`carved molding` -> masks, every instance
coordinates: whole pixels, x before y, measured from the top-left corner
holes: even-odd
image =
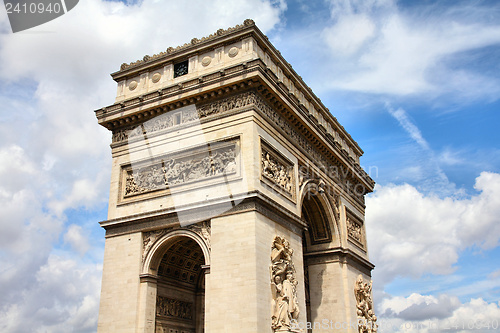
[[[330,159],[318,149],[302,134],[282,115],[273,108],[255,91],[250,91],[196,107],[192,106],[158,116],[142,125],[132,128],[116,130],[113,131],[113,143],[125,142],[143,135],[149,136],[154,133],[162,131],[167,131],[175,127],[201,120],[210,117],[222,114],[239,108],[253,106],[259,111],[266,116],[271,123],[274,124],[284,132],[287,138],[299,146],[312,160],[313,164],[319,168],[338,184],[340,184],[344,190],[363,206],[364,204],[364,194],[366,189],[350,170],[334,158]],[[180,120],[174,121],[175,116]],[[309,167],[312,173],[312,167]]]
[[[220,205],[227,208],[227,202],[213,204],[209,201],[205,207],[195,207],[183,212],[183,222],[194,223],[199,222],[200,216],[208,216],[215,217],[241,213],[244,212],[255,211],[273,220],[297,234],[301,234],[303,229],[306,225],[299,217],[281,206],[269,197],[257,191],[253,191],[244,195],[238,196],[231,198],[234,200],[240,201],[239,204],[226,211],[221,214]],[[148,230],[176,226],[180,223],[175,210],[169,208],[129,216],[100,222],[102,227],[106,230],[106,238]]]
[[[237,153],[237,139],[232,141],[221,143],[212,143],[207,146],[191,149],[186,152],[179,152],[161,157],[157,158],[154,162],[147,164],[139,162],[122,168],[122,199],[127,199],[134,196],[160,190],[166,190],[178,185],[195,182],[206,179],[236,174],[238,173]]]
[[[159,115],[137,126],[130,128],[117,130],[113,131],[112,140],[113,143],[122,142],[138,137],[142,137],[143,138],[151,133],[157,132],[162,130],[166,130],[183,125],[191,123],[199,119],[196,109],[193,105]]]
[[[286,159],[264,142],[261,139],[261,172],[262,180],[267,180],[269,185],[274,189],[291,199],[295,199],[295,186],[294,165]]]
[[[372,282],[370,279],[369,285],[367,282],[363,282],[363,278],[361,274],[360,274],[355,282],[354,291],[356,302],[358,325],[358,333],[375,333],[378,331],[377,318],[374,312],[374,308],[372,298]]]
[[[328,109],[323,106],[320,99],[315,96],[311,96],[312,91],[303,81],[300,76],[293,78],[293,75],[289,75],[292,66],[284,59],[276,59],[264,45],[255,44],[254,49],[268,72],[274,74],[272,77],[277,84],[286,89],[289,94],[300,108],[304,109],[325,136],[331,136],[339,145],[346,155],[358,163],[362,152],[358,145],[338,122],[336,118],[331,115]],[[215,33],[209,36],[199,39],[194,37],[190,42],[176,48],[170,47],[164,52],[151,56],[147,55],[141,60],[127,64],[125,63],[121,65],[121,70],[123,70],[141,65],[161,58],[165,58],[172,53],[192,47],[197,44],[211,40],[219,36],[225,35],[245,28],[256,24],[251,20],[245,20],[242,25],[238,25],[233,28],[224,29],[220,29]],[[229,52],[229,56],[234,56],[238,49],[233,47]],[[206,66],[208,60],[202,61],[202,65]],[[276,55],[280,56],[280,52],[276,50]]]
[[[274,332],[291,332],[291,324],[292,320],[297,320],[300,312],[297,299],[297,286],[298,282],[296,278],[295,269],[292,259],[293,251],[289,246],[289,241],[282,237],[276,236],[273,241],[271,253],[271,286],[273,299],[272,310],[272,320],[271,327]]]
[[[158,230],[143,232],[143,245],[142,264],[144,265],[145,260],[149,253],[151,249],[158,240],[168,233],[175,230],[184,229],[190,230],[197,233],[204,240],[206,244],[208,249],[211,250],[211,221],[204,221],[199,223],[191,224],[185,227],[181,227],[178,225]]]
[[[141,125],[129,128],[116,130],[113,131],[112,142],[115,143],[125,142],[142,136],[149,136],[154,133],[162,131],[167,131],[173,128],[179,127],[183,125],[192,124],[202,119],[246,106],[255,104],[257,96],[255,92],[251,91],[199,106],[192,105],[178,109],[169,112],[155,117]]]
[[[194,304],[191,302],[187,302],[175,299],[165,297],[161,296],[157,296],[156,305],[156,315],[161,316],[179,319],[189,321],[193,321],[193,316]]]

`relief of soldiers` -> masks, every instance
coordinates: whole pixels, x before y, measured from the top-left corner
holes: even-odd
[[[377,318],[374,313],[373,309],[372,292],[372,282],[368,283],[364,283],[362,275],[360,274],[357,279],[355,283],[354,291],[357,305],[358,331],[360,333],[376,333],[378,330],[378,325],[376,324]]]

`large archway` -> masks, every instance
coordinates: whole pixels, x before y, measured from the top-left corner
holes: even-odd
[[[147,260],[149,271],[156,276],[155,329],[156,333],[176,332],[195,333],[203,333],[205,324],[205,275],[208,261],[205,253],[207,249],[196,234],[188,231],[177,230],[162,237],[152,249],[152,253]]]
[[[310,186],[310,190],[305,193],[302,199],[301,216],[304,221],[307,225],[307,229],[303,233],[303,253],[306,311],[306,321],[312,323],[318,320],[318,310],[322,303],[322,292],[324,283],[323,278],[324,269],[322,265],[318,265],[318,260],[317,253],[324,249],[331,247],[336,235],[335,220],[334,214],[329,203],[327,194],[318,192],[316,186]],[[308,332],[313,332],[309,329]]]

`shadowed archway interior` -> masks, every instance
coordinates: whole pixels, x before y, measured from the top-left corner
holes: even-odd
[[[321,305],[322,299],[323,278],[322,274],[313,274],[310,267],[311,263],[307,254],[311,251],[311,247],[315,245],[328,243],[332,241],[333,237],[326,210],[318,195],[309,191],[304,198],[301,211],[302,215],[302,219],[306,222],[308,229],[303,232],[302,240],[303,250],[304,275],[306,310],[306,318],[307,322],[314,322],[317,318],[317,308]],[[310,329],[306,331],[312,332]]]
[[[332,241],[332,234],[331,230],[325,209],[322,204],[317,195],[313,194],[309,192],[304,199],[302,207],[302,217],[306,222],[308,226],[310,231],[309,235],[311,244],[327,243]]]
[[[202,250],[198,244],[191,238],[180,236],[177,241],[173,242],[166,251],[161,260],[158,270],[158,283],[156,307],[156,333],[173,332],[199,333],[204,331],[204,306],[205,283],[203,267],[205,260]]]

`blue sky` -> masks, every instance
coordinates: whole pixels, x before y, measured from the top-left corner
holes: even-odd
[[[376,190],[367,199],[366,226],[371,261],[376,265],[373,275],[376,311],[387,332],[428,332],[423,323],[433,322],[435,331],[445,332],[448,325],[477,321],[488,322],[500,319],[500,131],[500,3],[493,1],[300,0],[166,1],[116,2],[91,0],[80,2],[71,12],[47,24],[12,35],[5,11],[0,9],[0,264],[0,331],[5,332],[92,332],[96,330],[105,233],[96,222],[106,219],[111,161],[109,132],[97,125],[93,110],[113,103],[117,87],[108,74],[117,70],[122,62],[130,62],[166,49],[243,22],[251,17],[366,152],[360,162],[377,182]]]

